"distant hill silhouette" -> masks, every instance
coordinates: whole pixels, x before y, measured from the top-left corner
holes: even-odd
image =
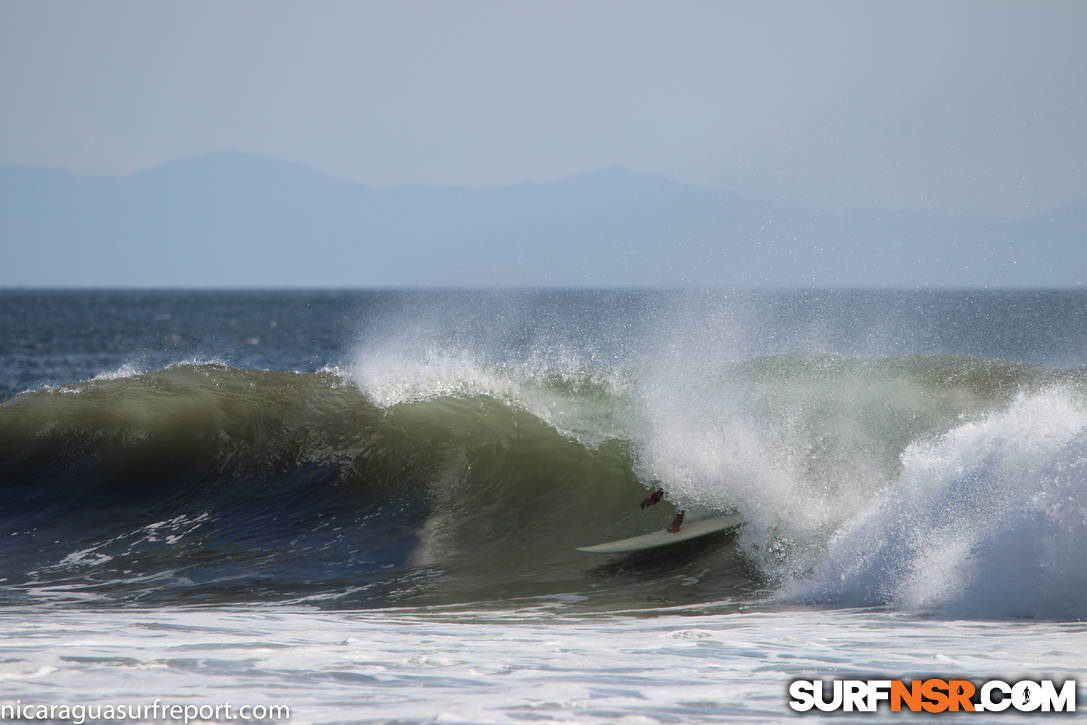
[[[421,188],[371,188],[335,179],[301,165],[238,153],[219,153],[169,164],[124,178],[86,177],[51,169],[0,165],[0,286],[698,286],[954,286],[1027,287],[1082,286],[1087,278],[1087,201],[1020,222],[1004,223],[975,217],[914,213],[820,214],[615,168],[554,182],[493,189]]]

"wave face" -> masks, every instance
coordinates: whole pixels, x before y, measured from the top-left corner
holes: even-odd
[[[660,523],[661,516],[630,517],[641,492],[625,444],[612,440],[590,448],[566,437],[533,414],[488,395],[439,396],[386,407],[375,405],[358,387],[332,372],[301,374],[237,370],[219,365],[178,365],[156,372],[25,393],[0,408],[0,477],[10,504],[2,533],[14,546],[5,558],[5,575],[23,591],[108,598],[193,599],[305,596],[369,603],[413,599],[446,601],[553,590],[585,566],[573,547],[617,527]]]
[[[0,296],[0,379],[7,399],[0,406],[0,541],[0,603],[53,602],[127,603],[288,601],[338,607],[504,601],[521,597],[556,596],[611,610],[670,604],[881,606],[960,617],[1087,618],[1087,583],[1080,562],[1087,535],[1087,369],[1067,364],[1087,353],[1087,295],[923,296],[864,294],[595,293],[375,293],[371,295],[259,293],[40,293]],[[737,531],[636,557],[593,557],[575,548],[664,528],[679,508],[690,518],[737,512],[745,523]],[[658,485],[666,491],[665,504],[642,511],[637,504]]]

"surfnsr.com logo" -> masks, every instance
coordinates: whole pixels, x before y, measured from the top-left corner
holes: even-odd
[[[917,713],[970,712],[1000,712],[1010,709],[1021,712],[1076,712],[1076,680],[1067,680],[1059,685],[1052,680],[1023,680],[1011,683],[1000,680],[991,680],[978,684],[967,680],[930,678],[910,681],[874,679],[860,680],[840,679],[827,681],[819,680],[793,680],[788,688],[790,708],[799,712],[819,711],[876,712],[882,703],[886,703],[892,712],[908,711]]]

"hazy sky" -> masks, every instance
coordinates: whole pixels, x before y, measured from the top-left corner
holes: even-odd
[[[243,150],[301,162],[335,175],[373,185],[494,185],[553,179],[614,164],[822,209],[931,209],[980,212],[1001,218],[1028,216],[1087,195],[1087,2],[637,2],[193,2],[0,2],[0,163],[60,166],[91,174],[124,174],[175,159],[218,150]]]

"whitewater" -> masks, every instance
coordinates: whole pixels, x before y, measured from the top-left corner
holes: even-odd
[[[791,716],[786,688],[796,678],[1085,679],[1087,623],[1087,294],[1076,292],[810,292],[632,291],[378,292],[0,292],[0,484],[4,493],[0,579],[0,702],[273,703],[290,705],[292,722],[672,722],[777,721]],[[597,557],[575,548],[663,528],[681,508],[691,520],[729,512],[744,521],[738,530],[639,555]],[[659,486],[665,503],[644,511],[637,503]]]

